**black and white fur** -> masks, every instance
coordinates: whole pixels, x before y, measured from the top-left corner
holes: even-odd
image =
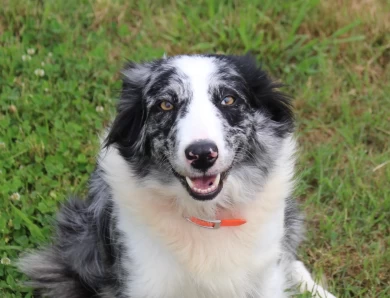
[[[129,63],[123,71],[123,87],[117,115],[105,137],[95,171],[91,177],[89,194],[86,200],[72,199],[65,203],[58,215],[57,233],[52,246],[21,258],[20,268],[30,277],[38,295],[60,298],[103,297],[160,298],[205,298],[218,297],[231,298],[288,297],[291,293],[286,290],[297,288],[312,291],[314,297],[334,297],[314,282],[302,263],[296,259],[296,250],[302,238],[302,218],[292,198],[295,154],[294,122],[290,98],[278,91],[280,84],[276,83],[248,56],[198,55],[182,55],[140,64]],[[206,170],[194,169],[185,157],[184,151],[192,143],[199,140],[210,140],[217,145],[219,153],[216,163]],[[219,174],[221,178],[218,191],[208,196],[195,195],[185,178]],[[237,227],[223,227],[216,230],[201,228],[185,220],[186,215],[209,219],[238,217],[247,219],[247,224]],[[235,98],[234,104],[227,106],[220,103],[227,95]],[[165,101],[173,105],[173,109],[168,111],[161,109],[161,103]]]

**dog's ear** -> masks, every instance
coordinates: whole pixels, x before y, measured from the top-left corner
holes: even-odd
[[[123,80],[120,100],[117,109],[117,115],[111,126],[105,141],[105,148],[113,144],[117,145],[120,149],[129,150],[139,149],[142,145],[143,137],[142,138],[144,124],[146,119],[146,108],[143,96],[145,86],[149,80],[151,71],[150,69],[150,65],[146,63],[142,64],[138,64],[130,62],[124,68],[122,72]]]
[[[292,108],[292,98],[278,90],[284,86],[282,83],[274,82],[264,70],[257,63],[256,59],[252,55],[248,54],[244,56],[229,56],[238,69],[248,86],[251,96],[250,100],[253,107],[267,113],[271,120],[283,124],[293,124],[294,120]]]

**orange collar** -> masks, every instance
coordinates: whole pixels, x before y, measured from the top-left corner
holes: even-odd
[[[240,226],[246,223],[247,221],[243,219],[231,219],[213,220],[209,220],[201,219],[194,217],[185,217],[186,220],[200,227],[211,229],[217,229],[221,227],[227,227]]]

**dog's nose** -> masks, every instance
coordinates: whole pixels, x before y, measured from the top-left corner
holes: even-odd
[[[218,149],[217,145],[213,142],[205,140],[206,141],[198,141],[188,146],[185,150],[185,154],[187,159],[190,163],[193,168],[201,170],[206,170],[213,166],[218,157]]]

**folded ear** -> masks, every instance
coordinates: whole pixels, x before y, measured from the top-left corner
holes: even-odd
[[[138,64],[130,62],[124,68],[122,72],[123,80],[120,100],[117,107],[117,115],[111,126],[105,142],[105,147],[116,145],[120,151],[126,150],[128,156],[133,151],[139,150],[142,146],[144,139],[144,126],[146,118],[146,106],[143,97],[145,86],[149,80],[151,72],[151,68],[150,64]]]
[[[273,81],[264,70],[262,70],[253,56],[248,54],[244,56],[229,56],[232,62],[234,63],[244,79],[247,83],[251,93],[252,94],[251,103],[254,108],[260,109],[268,114],[268,116],[274,121],[283,124],[293,124],[294,120],[292,108],[292,101],[290,97],[278,90],[285,85]]]

